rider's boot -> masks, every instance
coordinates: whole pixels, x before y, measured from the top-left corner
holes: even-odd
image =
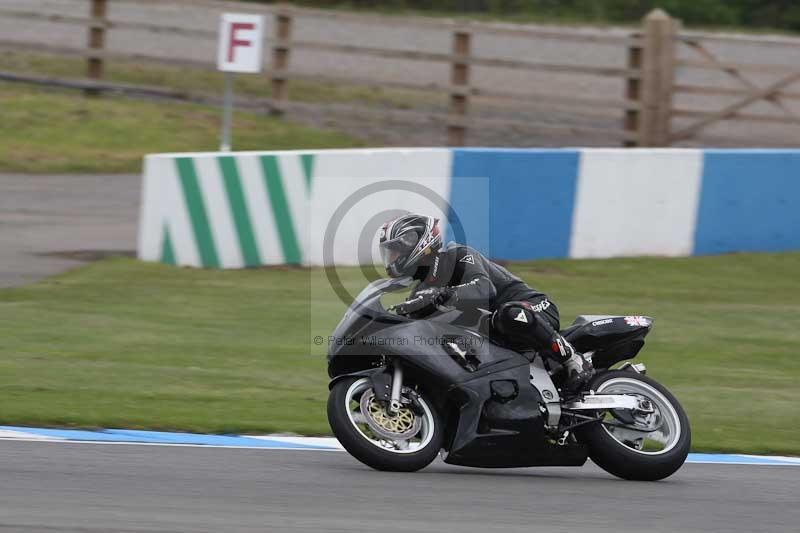
[[[594,369],[591,363],[583,355],[576,351],[572,345],[565,339],[561,335],[556,333],[551,348],[563,366],[566,377],[561,388],[568,392],[576,392],[594,375]]]

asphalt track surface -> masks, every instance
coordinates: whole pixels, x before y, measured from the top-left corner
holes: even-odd
[[[0,288],[26,284],[80,265],[85,261],[109,254],[121,253],[132,254],[135,249],[141,178],[136,175],[65,175],[61,176],[0,174]]]
[[[642,532],[716,531],[735,532],[780,532],[799,531],[798,470],[792,467],[688,464],[672,477],[657,483],[626,482],[612,477],[596,467],[490,470],[453,467],[438,461],[420,473],[392,474],[373,471],[341,452],[261,450],[218,448],[0,441],[0,531],[41,532],[233,532],[256,531],[454,531]]]

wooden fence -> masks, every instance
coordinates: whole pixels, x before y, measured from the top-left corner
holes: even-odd
[[[272,18],[272,35],[268,36],[265,49],[270,51],[264,84],[271,96],[243,103],[252,107],[267,107],[275,114],[289,114],[310,104],[292,101],[288,89],[293,80],[347,86],[360,86],[445,96],[449,104],[444,109],[373,109],[366,105],[318,105],[320,114],[334,108],[366,119],[415,123],[433,123],[447,130],[447,142],[454,147],[467,144],[472,128],[496,127],[535,130],[538,134],[598,137],[603,143],[630,146],[663,146],[701,142],[704,131],[723,121],[771,123],[794,127],[800,125],[800,116],[787,101],[800,100],[800,93],[787,90],[800,79],[800,65],[739,64],[718,59],[708,46],[714,43],[733,43],[737,46],[789,46],[800,52],[800,40],[747,37],[681,31],[679,22],[657,9],[644,18],[641,28],[623,32],[607,32],[488,23],[479,23],[417,17],[396,17],[300,8],[287,5],[264,6],[246,5],[247,12],[262,13]],[[86,29],[86,48],[2,41],[0,46],[85,57],[87,62],[85,78],[67,79],[0,71],[0,79],[83,89],[90,97],[106,91],[200,101],[213,100],[213,95],[193,94],[166,87],[148,87],[105,81],[105,64],[116,60],[137,61],[212,69],[216,68],[210,56],[207,61],[107,49],[108,35],[116,30],[133,30],[155,34],[170,34],[211,42],[217,38],[214,30],[114,18],[113,4],[123,0],[87,0],[87,14],[53,15],[30,10],[0,8],[0,18],[52,22]],[[450,51],[425,51],[329,41],[297,37],[294,30],[298,21],[311,18],[344,23],[415,27],[450,36]],[[337,72],[309,72],[292,68],[295,53],[314,51],[390,61],[437,63],[450,70],[447,83],[422,83]],[[476,43],[487,36],[519,39],[533,42],[582,43],[585,47],[611,46],[620,61],[606,65],[536,60],[533,50],[524,57],[494,57],[475,53]],[[550,84],[545,91],[482,85],[474,70],[483,68],[586,79],[616,80],[621,87],[618,93],[590,91],[564,92]],[[577,118],[564,124],[544,116],[497,116],[478,110],[476,105],[489,102],[502,104],[513,110],[531,104],[566,107]],[[706,78],[685,82],[683,73],[694,70],[716,70],[738,85],[732,88]],[[756,145],[796,144],[798,130],[777,139],[760,138]],[[743,109],[757,101],[768,102],[778,114],[748,113]],[[675,101],[685,95],[698,99],[699,107],[684,107]],[[769,83],[757,82],[750,77],[750,72],[779,76]],[[604,116],[606,120],[581,120],[585,117]],[[223,9],[228,6],[205,2]]]
[[[715,127],[723,133],[716,136],[706,135],[707,141],[722,145],[743,143],[752,146],[799,146],[800,140],[800,92],[791,92],[791,86],[800,80],[800,42],[795,39],[777,39],[692,33],[675,35],[675,55],[682,50],[690,53],[687,57],[674,59],[676,68],[712,74],[717,83],[695,83],[678,81],[670,85],[670,116],[673,122],[665,144],[681,143],[696,137]],[[768,58],[778,56],[780,52],[791,59],[786,64],[751,63],[720,59],[708,46],[721,43],[747,49],[758,48],[763,50],[757,55]],[[702,97],[709,104],[700,109],[684,107],[674,101],[684,96]],[[739,129],[747,135],[743,138],[731,137],[726,129],[738,125],[744,126]],[[771,137],[760,125],[776,125]],[[763,107],[761,111],[746,111],[759,104]],[[676,126],[675,120],[682,120],[684,124]]]

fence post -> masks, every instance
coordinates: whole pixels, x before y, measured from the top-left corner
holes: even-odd
[[[626,99],[633,106],[626,109],[624,123],[624,129],[636,137],[624,140],[624,147],[634,147],[640,145],[641,141],[641,123],[642,119],[641,108],[641,75],[637,76],[631,76],[626,79]],[[635,41],[629,45],[628,51],[627,66],[630,70],[641,72],[642,62],[642,54],[641,33],[637,33],[633,35]]]
[[[88,45],[90,52],[87,64],[87,76],[89,79],[98,80],[103,78],[104,70],[104,63],[103,58],[99,55],[93,55],[90,53],[96,50],[102,52],[105,45],[106,22],[107,6],[107,0],[91,0],[91,20],[89,26]],[[88,96],[95,96],[99,95],[100,91],[93,89],[86,89],[85,94]]]
[[[451,64],[450,116],[453,120],[448,126],[448,146],[461,146],[465,144],[467,128],[464,121],[468,111],[469,71],[469,59],[471,48],[471,35],[466,30],[456,30],[453,35],[453,60]]]
[[[626,128],[635,126],[637,135],[636,146],[669,146],[676,40],[678,23],[661,9],[654,9],[643,19],[643,31],[641,47],[637,53],[633,47],[629,52],[629,67],[640,69],[640,79],[637,84],[628,79],[628,98],[635,99],[639,102],[638,119],[626,116]]]
[[[288,85],[287,74],[290,50],[290,43],[292,24],[292,18],[289,12],[280,8],[275,14],[274,27],[274,44],[272,48],[271,82],[273,103],[272,114],[278,115],[283,114],[282,102],[286,101],[288,97]]]

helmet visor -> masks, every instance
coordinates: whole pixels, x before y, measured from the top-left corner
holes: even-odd
[[[379,246],[383,262],[383,266],[389,271],[391,267],[396,267],[409,256],[416,246],[418,242],[419,238],[415,231],[409,231],[392,240],[382,242]]]

